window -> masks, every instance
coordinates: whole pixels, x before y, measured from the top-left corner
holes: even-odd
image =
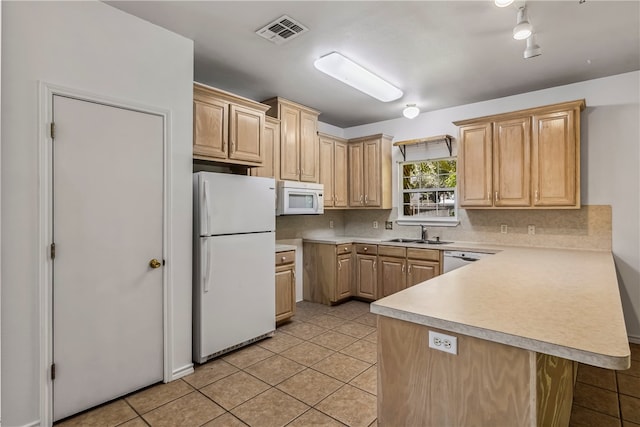
[[[456,158],[446,158],[411,162],[399,163],[400,177],[400,192],[399,221],[406,220],[427,223],[457,223],[456,188]]]

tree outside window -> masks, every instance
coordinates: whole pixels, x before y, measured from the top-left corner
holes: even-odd
[[[401,181],[401,204],[399,212],[402,219],[422,219],[430,221],[445,220],[455,220],[457,216],[456,199],[456,159],[448,158],[403,163],[399,165],[402,172]]]

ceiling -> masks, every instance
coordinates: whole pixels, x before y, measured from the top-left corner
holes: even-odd
[[[640,70],[640,1],[527,1],[527,10],[543,55],[524,60],[525,41],[515,41],[511,34],[516,18],[518,2],[506,8],[497,8],[491,0],[480,1],[172,1],[107,1],[108,4],[194,40],[195,48],[195,80],[256,100],[280,96],[322,111],[321,121],[343,128],[400,117],[406,103],[416,103],[423,112],[492,99],[636,70]],[[315,70],[313,60],[333,51],[338,51],[403,90],[404,97],[384,104]],[[274,44],[257,36],[254,32],[285,13],[308,27],[309,31],[281,45]]]

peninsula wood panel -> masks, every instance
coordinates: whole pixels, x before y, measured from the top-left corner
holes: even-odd
[[[531,396],[532,386],[532,363],[535,371],[535,353],[503,345],[378,315],[378,425],[383,426],[536,426],[535,396]],[[428,333],[429,329],[457,337],[458,355],[453,355],[428,348]]]
[[[460,203],[460,207],[492,207],[492,194],[493,190],[492,181],[492,128],[491,123],[474,124],[460,127],[460,143],[458,160]]]
[[[530,179],[531,123],[530,116],[516,119],[495,122],[493,133],[493,175],[494,205],[501,207],[526,206],[531,205],[530,193],[531,183]]]
[[[536,399],[537,425],[547,427],[564,427],[568,425],[570,420],[573,398],[573,390],[575,374],[573,361],[554,356],[538,353],[536,356],[537,372]]]

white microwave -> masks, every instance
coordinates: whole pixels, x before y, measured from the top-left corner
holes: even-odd
[[[276,215],[283,215],[324,214],[323,184],[298,182],[294,181],[278,181],[277,186],[277,202]]]

